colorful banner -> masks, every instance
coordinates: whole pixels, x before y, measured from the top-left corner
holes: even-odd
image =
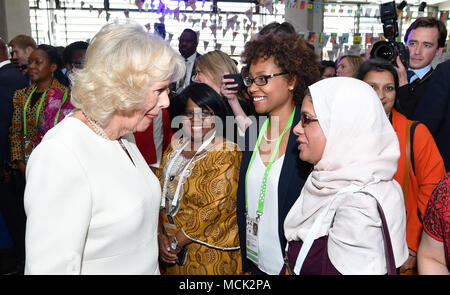
[[[341,43],[343,44],[348,43],[349,37],[349,33],[343,33],[341,37],[342,39],[341,38],[342,42]]]
[[[218,33],[222,32],[222,37],[235,41],[232,46],[232,53],[244,45],[237,45],[242,42],[246,42],[250,39],[251,35],[256,33],[265,24],[258,21],[253,21],[253,12],[256,5],[252,5],[248,10],[243,13],[229,14],[222,11],[222,15],[213,12],[203,11],[194,16],[196,2],[200,7],[200,0],[193,0],[179,1],[184,3],[189,12],[182,13],[180,18],[180,7],[177,7],[172,10],[162,1],[155,0],[154,10],[152,5],[153,13],[158,13],[160,17],[159,21],[164,24],[164,19],[167,14],[172,14],[169,19],[173,19],[187,23],[182,25],[192,25],[192,29],[204,30],[209,28],[215,39]],[[288,7],[303,10],[307,9],[311,13],[320,13],[321,11],[327,15],[334,14],[335,16],[339,14],[346,16],[352,14],[357,17],[374,17],[379,16],[379,9],[372,8],[358,7],[355,5],[326,3],[307,0],[260,0],[256,6],[267,8],[258,12],[262,14],[271,14],[273,9],[277,8],[273,4],[284,4]],[[348,30],[349,33],[304,32],[299,34],[301,38],[324,49],[328,41],[334,45],[338,45],[340,54],[345,51],[357,50],[359,48],[365,48],[369,45],[379,40],[387,40],[382,33],[352,33]],[[420,12],[412,11],[407,7],[402,11],[398,11],[399,19],[409,21],[416,17],[420,16]],[[434,14],[435,17],[447,24],[450,11],[441,11]],[[94,8],[89,4],[82,1],[81,6],[86,8],[89,5],[89,11],[97,12],[99,18],[103,13],[103,9]],[[148,1],[131,1],[136,5],[134,10],[147,8]],[[214,42],[207,42],[203,44],[205,49],[220,48],[221,44],[217,43],[213,46]],[[123,11],[126,18],[130,17],[130,8]],[[105,9],[106,20],[110,20],[110,13]],[[433,16],[433,11],[426,13],[426,15]],[[150,24],[146,24],[146,29],[150,31]],[[206,3],[202,0],[203,5]],[[227,31],[231,31],[230,35]],[[349,43],[349,45],[342,46]]]

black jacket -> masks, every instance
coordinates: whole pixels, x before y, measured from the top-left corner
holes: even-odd
[[[300,112],[301,106],[297,105],[292,126],[290,130],[288,142],[278,184],[278,233],[281,246],[281,250],[284,256],[287,241],[284,234],[284,221],[290,209],[298,197],[309,174],[314,166],[299,159],[298,145],[296,141],[297,137],[293,132],[294,127],[300,120]],[[245,133],[245,139],[246,147],[243,153],[240,172],[237,199],[237,216],[242,259],[242,266],[243,272],[260,273],[259,269],[251,261],[246,258],[246,238],[245,177],[248,166],[252,155],[253,149],[256,144],[256,138],[250,138],[249,134],[250,126]],[[260,122],[255,122],[257,125],[257,130],[261,130]]]
[[[4,165],[3,162],[9,160],[9,130],[11,123],[13,111],[13,98],[15,90],[21,89],[28,86],[28,79],[23,75],[10,63],[0,68],[0,164]],[[4,166],[0,166],[1,171]]]
[[[186,77],[184,78],[189,78],[190,81],[189,84],[190,85],[194,83],[192,80],[192,76],[193,77],[195,73],[196,63],[197,58],[198,58],[203,55],[197,52],[196,53],[195,61],[194,63],[190,77]],[[174,82],[169,84],[169,87],[170,91],[175,92],[177,92],[178,91],[177,86],[177,81]]]
[[[431,70],[425,74],[422,79],[418,78],[411,83],[409,83],[399,88],[397,94],[397,98],[395,107],[399,112],[405,116],[410,120],[413,120],[413,115],[415,111],[425,92],[427,86],[433,75],[433,69],[429,69]]]
[[[450,59],[437,66],[428,84],[423,96],[411,118],[413,120],[417,120],[422,122],[426,125],[433,136],[443,159],[447,172],[450,171]]]

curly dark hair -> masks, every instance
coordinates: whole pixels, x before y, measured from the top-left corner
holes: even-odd
[[[290,82],[294,77],[297,77],[297,82],[294,89],[294,103],[298,104],[302,102],[306,88],[320,79],[320,75],[319,68],[318,57],[313,50],[308,47],[305,40],[300,39],[297,35],[293,34],[278,33],[276,34],[270,33],[268,34],[259,36],[257,39],[247,42],[242,56],[243,63],[250,68],[251,64],[258,61],[261,57],[264,61],[273,56],[275,64],[282,70],[289,73],[287,76]]]

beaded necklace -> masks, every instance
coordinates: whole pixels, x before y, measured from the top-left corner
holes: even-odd
[[[105,139],[110,140],[111,140],[103,129],[96,121],[90,118],[83,112],[82,112],[85,117],[90,125],[93,129],[95,133]],[[123,150],[127,153],[129,153],[128,152],[125,146],[121,140],[118,140],[119,143]]]

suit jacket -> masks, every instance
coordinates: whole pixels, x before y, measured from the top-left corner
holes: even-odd
[[[172,92],[176,92],[180,89],[177,89],[177,81],[174,82],[169,84],[169,88]],[[190,82],[189,81],[189,85],[193,84],[192,77],[193,77],[195,72],[194,71],[196,67],[196,61],[195,61],[192,69],[190,77],[188,77]],[[196,52],[196,56],[195,59],[200,58],[198,57],[203,56],[200,53]]]
[[[309,174],[312,170],[313,166],[310,164],[300,160],[296,141],[297,137],[293,132],[293,128],[300,120],[300,114],[301,106],[297,105],[292,127],[290,129],[288,142],[278,184],[278,232],[283,255],[284,255],[287,242],[284,233],[284,221],[287,214],[294,203],[297,199]],[[242,266],[243,272],[259,273],[261,271],[251,261],[246,258],[246,225],[245,192],[245,176],[256,142],[256,138],[250,138],[249,133],[251,126],[246,130],[245,137],[245,149],[243,153],[239,179],[237,202],[237,214],[242,261]],[[257,131],[261,128],[259,120],[257,123]]]
[[[57,274],[61,275],[76,274],[99,275],[142,274],[159,274],[157,230],[161,194],[159,181],[151,171],[135,144],[133,134],[127,134],[121,139],[129,154],[129,158],[119,146],[117,141],[105,140],[96,134],[78,119],[68,116],[48,131],[40,144],[34,150],[27,165],[26,176],[26,188],[24,198],[24,207],[27,216],[25,274]]]
[[[431,69],[422,79],[418,78],[411,83],[405,85],[399,88],[397,94],[397,98],[395,107],[399,112],[405,116],[410,120],[414,120],[413,115],[419,103],[425,92],[425,90],[430,80],[433,75],[433,69]]]
[[[13,65],[9,63],[0,68],[0,164],[9,159],[9,129],[11,124],[13,109],[13,96],[15,91],[28,86],[28,81],[26,77],[19,72]],[[2,170],[1,165],[0,170]]]
[[[412,117],[413,120],[417,120],[422,122],[426,125],[433,136],[443,159],[447,172],[450,171],[450,82],[450,59],[437,66],[424,94],[415,111]]]

